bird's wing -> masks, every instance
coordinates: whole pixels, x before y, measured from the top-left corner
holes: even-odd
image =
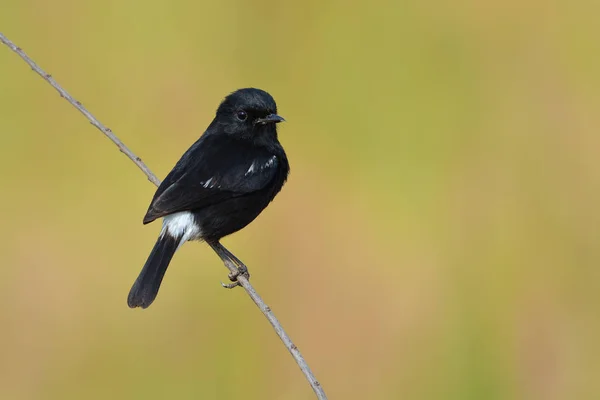
[[[241,196],[264,188],[276,175],[279,162],[277,157],[267,152],[244,148],[243,144],[229,141],[225,143],[219,143],[219,138],[203,137],[187,151],[161,184],[156,192],[143,221],[146,224],[158,218],[177,212],[202,208],[233,197]]]

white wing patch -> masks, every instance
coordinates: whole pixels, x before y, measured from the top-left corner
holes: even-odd
[[[167,234],[174,237],[182,237],[180,244],[180,246],[187,241],[197,239],[201,237],[201,231],[192,213],[188,211],[184,211],[171,214],[164,217],[163,221],[163,225],[160,236]]]
[[[277,159],[277,157],[276,156],[272,156],[265,164],[261,169],[269,168],[272,167]]]
[[[215,177],[212,177],[205,181],[201,181],[200,184],[201,185],[205,188],[214,188],[216,185],[216,180],[213,178]]]
[[[208,188],[213,179],[212,177],[208,179],[208,180],[203,183],[203,187],[206,188]]]
[[[273,167],[277,159],[277,157],[275,156],[271,156],[264,164],[257,166],[257,162],[255,161],[254,160],[245,174],[245,176],[248,176],[253,173],[257,172]]]
[[[245,174],[245,176],[247,176],[255,171],[255,162],[252,162],[252,163],[249,168]]]

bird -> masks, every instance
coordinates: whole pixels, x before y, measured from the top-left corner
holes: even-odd
[[[269,204],[280,191],[288,178],[290,167],[286,153],[278,139],[277,124],[286,120],[277,113],[277,104],[268,92],[255,88],[243,88],[235,91],[224,98],[218,107],[214,118],[203,134],[182,156],[157,189],[143,219],[144,226],[162,217],[162,228],[158,238],[139,275],[130,290],[127,301],[130,308],[140,307],[144,309],[150,306],[156,298],[165,273],[176,251],[187,241],[204,241],[214,250],[225,264],[228,260],[237,266],[237,272],[228,276],[234,283],[225,287],[235,287],[240,274],[249,278],[248,268],[219,242],[222,238],[240,230],[253,221]]]

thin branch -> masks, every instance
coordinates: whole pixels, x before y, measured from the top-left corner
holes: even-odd
[[[78,110],[97,128],[117,146],[119,150],[138,166],[147,177],[149,181],[153,183],[157,186],[160,184],[160,180],[155,176],[144,162],[138,157],[122,142],[114,135],[112,131],[95,118],[81,103],[75,99],[54,80],[51,75],[42,70],[31,58],[27,56],[23,50],[12,42],[0,32],[0,41],[6,45],[23,59],[32,69],[58,91],[59,95],[64,98]]]
[[[76,100],[53,79],[51,75],[42,70],[31,58],[27,56],[23,50],[12,42],[0,32],[0,41],[16,53],[39,75],[58,91],[59,94],[78,110],[97,128],[117,146],[121,152],[125,154],[147,176],[148,180],[158,186],[161,182],[152,172],[144,162],[137,156],[108,128],[94,117],[80,102]],[[246,277],[240,275],[237,280],[268,320],[304,374],[319,400],[326,400],[327,398],[322,387],[315,377],[299,350],[293,343],[272,311],[265,303],[250,283]],[[236,266],[230,262],[226,262],[225,265],[233,274],[237,272]]]

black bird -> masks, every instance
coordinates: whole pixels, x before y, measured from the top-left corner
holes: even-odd
[[[184,154],[158,188],[143,220],[144,225],[163,217],[163,226],[158,239],[128,296],[128,305],[132,308],[138,307],[147,308],[156,298],[162,279],[175,252],[185,241],[198,240],[206,241],[223,261],[229,260],[238,266],[238,273],[229,277],[235,283],[238,274],[246,274],[248,269],[219,242],[221,238],[242,229],[256,218],[283,187],[289,172],[289,163],[285,152],[278,140],[276,124],[285,120],[277,112],[277,106],[271,95],[260,89],[246,88],[235,91],[225,98],[218,108],[215,117],[205,132]]]

